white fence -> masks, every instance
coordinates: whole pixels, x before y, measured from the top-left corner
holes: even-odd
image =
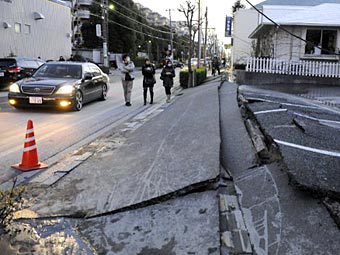
[[[326,77],[340,78],[340,63],[336,62],[331,62],[309,61],[288,61],[276,59],[268,58],[250,58],[247,60],[246,71],[251,72],[268,73],[275,74],[298,75],[303,76]]]

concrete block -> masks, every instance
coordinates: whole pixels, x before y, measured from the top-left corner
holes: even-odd
[[[247,232],[243,230],[235,230],[233,231],[232,232],[233,240],[236,254],[253,254],[250,240],[249,236]]]
[[[234,244],[232,238],[232,233],[230,231],[226,231],[221,234],[221,238],[222,244],[223,245],[229,248],[234,248]]]

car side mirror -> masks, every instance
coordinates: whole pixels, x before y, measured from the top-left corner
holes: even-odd
[[[84,76],[83,81],[92,80],[93,76],[91,73],[85,73]]]

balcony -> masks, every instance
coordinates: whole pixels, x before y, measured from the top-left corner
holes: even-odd
[[[93,1],[94,0],[78,0],[77,3],[78,1],[78,5],[89,6],[91,6]]]
[[[88,10],[78,10],[75,14],[75,16],[81,19],[90,19],[90,11]]]

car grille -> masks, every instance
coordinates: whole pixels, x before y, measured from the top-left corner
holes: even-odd
[[[50,95],[54,92],[55,88],[54,86],[22,86],[21,88],[23,93],[34,95]]]

